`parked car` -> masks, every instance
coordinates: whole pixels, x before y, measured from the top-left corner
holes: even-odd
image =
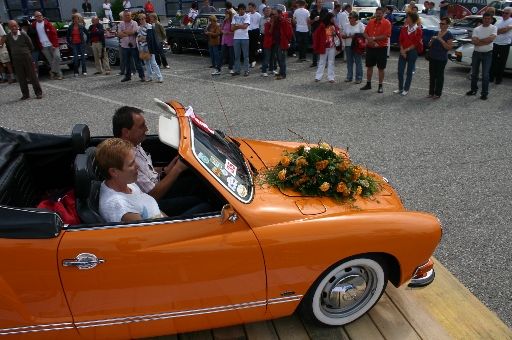
[[[474,49],[474,44],[469,43],[460,47],[453,53],[449,53],[449,59],[454,62],[466,66],[471,67],[472,63],[472,56]],[[512,70],[512,54],[510,53],[506,63],[505,70]],[[511,46],[511,51],[512,53],[512,45]]]
[[[10,261],[0,261],[1,292],[0,334],[37,339],[41,337],[67,339],[124,339],[143,338],[277,318],[291,314],[298,308],[306,317],[326,325],[341,325],[355,320],[370,310],[378,301],[389,282],[396,286],[407,284],[426,286],[434,279],[433,263],[430,259],[443,234],[438,219],[433,215],[405,210],[398,195],[382,176],[364,170],[365,175],[381,182],[382,188],[372,200],[359,196],[349,204],[336,203],[332,197],[311,197],[292,191],[255,183],[253,177],[260,171],[281,163],[283,149],[293,152],[300,144],[229,137],[188,112],[178,102],[158,103],[167,113],[160,116],[158,136],[148,136],[143,143],[146,152],[151,153],[154,165],[168,164],[177,154],[190,170],[188,174],[211,191],[212,212],[188,216],[177,216],[128,222],[104,223],[98,211],[98,192],[101,181],[94,157],[94,146],[107,137],[89,137],[89,129],[83,124],[76,125],[71,136],[44,135],[0,128],[0,256]],[[66,225],[58,212],[36,207],[44,192],[73,187],[80,224]],[[338,154],[349,159],[346,151],[334,149]]]
[[[197,16],[191,26],[186,25],[182,26],[173,26],[166,28],[167,43],[169,43],[171,52],[175,54],[179,54],[183,52],[183,49],[204,50],[208,50],[208,37],[204,33],[206,27],[210,24],[209,17],[212,13],[202,14]],[[220,12],[214,12],[215,15],[219,24],[224,20],[225,14]]]
[[[474,28],[476,28],[481,21],[482,17],[482,15],[469,15],[461,19],[457,20],[456,20],[450,25],[455,28],[466,29],[468,32],[468,36],[471,37],[473,32]],[[501,16],[494,16],[495,19],[497,24],[503,20]]]
[[[512,7],[512,1],[493,1],[487,5],[488,9],[490,7],[495,8],[495,14],[500,16],[503,14],[503,10],[507,7]]]

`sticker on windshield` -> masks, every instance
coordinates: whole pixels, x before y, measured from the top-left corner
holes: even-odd
[[[204,155],[204,154],[200,152],[198,155],[199,158],[203,163],[208,164],[209,162],[209,161],[208,157]]]
[[[229,175],[228,171],[224,169],[221,169],[222,175],[227,176]]]
[[[215,175],[219,177],[221,177],[222,173],[222,171],[216,167],[213,167],[212,170]]]
[[[215,167],[219,168],[222,168],[222,163],[217,160],[214,156],[212,156],[210,157],[210,161]]]
[[[224,168],[234,177],[236,176],[237,167],[227,159],[226,160]]]
[[[228,186],[231,190],[235,191],[237,186],[238,182],[234,177],[228,177],[227,180]]]
[[[239,186],[238,184],[237,190],[237,194],[238,192],[239,196],[243,198],[244,197],[247,195],[247,191],[246,187],[240,184]]]

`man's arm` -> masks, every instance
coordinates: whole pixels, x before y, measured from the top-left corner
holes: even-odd
[[[491,43],[492,43],[496,36],[496,34],[492,34],[492,35],[486,38],[480,39],[478,40],[483,44],[481,45],[485,45]]]
[[[512,29],[512,26],[504,26],[506,27],[499,28],[497,32],[498,34],[502,34],[506,33]]]
[[[181,173],[182,172],[188,169],[186,165],[179,160],[177,158],[174,165],[166,176],[154,186],[152,190],[147,193],[157,200],[161,199],[167,192],[172,186],[178,178]],[[171,164],[172,166],[172,161]]]

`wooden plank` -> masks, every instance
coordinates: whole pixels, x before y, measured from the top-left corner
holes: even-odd
[[[277,334],[280,340],[308,340],[310,339],[300,319],[296,313],[289,316],[280,318],[272,320]]]
[[[213,340],[212,334],[211,330],[204,330],[202,331],[198,331],[185,333],[179,334],[179,339],[182,340]]]
[[[242,325],[233,325],[235,326],[230,326],[218,328],[212,330],[213,334],[213,339],[216,340],[247,340],[247,338],[244,329]]]
[[[419,300],[438,322],[440,323],[450,336],[456,339],[512,339],[512,331],[493,313],[466,288],[440,263],[437,260],[435,265],[436,277],[433,283],[424,289],[418,290],[408,290],[411,293]],[[401,288],[401,290],[407,290],[406,285]]]
[[[245,332],[247,336],[248,340],[279,340],[273,325],[272,321],[268,320],[269,321],[264,321],[258,322],[248,323],[244,325]]]
[[[345,332],[342,327],[331,327],[321,326],[314,324],[303,318],[301,319],[310,339],[319,340],[350,340],[348,336]]]
[[[403,290],[398,289],[389,283],[385,293],[391,301],[409,323],[415,330],[421,339],[426,339],[447,340],[452,339],[446,331],[419,301],[414,295]]]
[[[420,340],[419,336],[399,311],[393,304],[387,295],[383,294],[380,300],[368,314],[385,339],[392,340],[392,339],[401,340]]]
[[[383,340],[384,338],[373,322],[367,313],[357,320],[349,324],[343,326],[347,334],[351,340],[369,340],[367,339],[376,340]]]

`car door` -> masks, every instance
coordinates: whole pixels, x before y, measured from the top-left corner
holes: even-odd
[[[194,330],[247,322],[260,318],[266,311],[266,282],[262,252],[253,232],[241,218],[221,223],[218,213],[213,216],[134,223],[110,224],[91,226],[78,226],[67,230],[59,246],[58,259],[63,287],[76,326],[82,337],[90,339],[123,338],[136,338]],[[78,262],[90,269],[79,269]]]

